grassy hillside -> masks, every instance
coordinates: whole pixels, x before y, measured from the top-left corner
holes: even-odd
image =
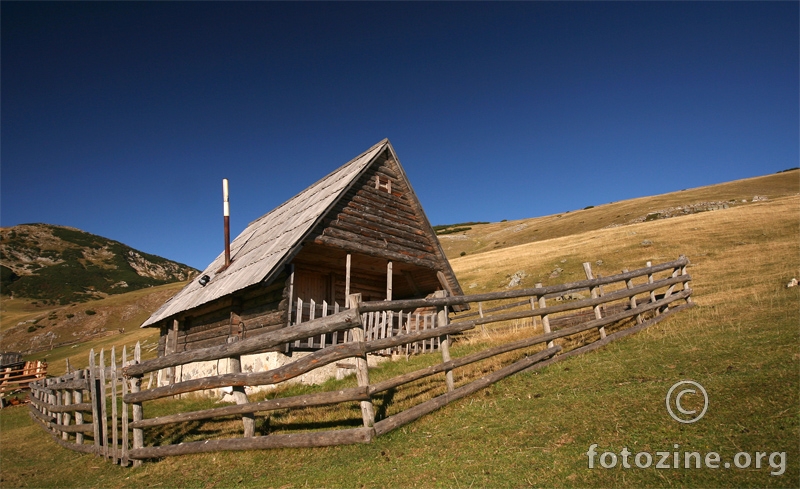
[[[585,209],[569,211],[555,215],[489,224],[471,223],[467,226],[440,226],[439,238],[445,252],[449,259],[459,257],[463,253],[468,255],[566,236],[593,230],[597,230],[692,213],[697,213],[725,207],[738,207],[751,205],[755,197],[771,199],[797,194],[800,189],[800,170],[792,170],[775,174],[665,194],[591,206]]]
[[[117,295],[87,303],[82,303],[63,306],[57,305],[44,305],[36,301],[4,298],[0,303],[0,341],[3,351],[18,351],[26,354],[26,359],[46,359],[50,364],[50,374],[63,371],[66,357],[71,357],[72,364],[86,365],[86,354],[91,345],[102,344],[112,345],[144,339],[157,340],[157,331],[152,329],[140,330],[139,326],[162,304],[184,286],[186,282],[179,282]]]
[[[195,269],[160,257],[135,250],[119,242],[88,233],[74,228],[44,224],[27,224],[0,229],[0,292],[7,297],[23,297],[35,299],[40,303],[65,305],[76,302],[83,302],[163,284],[186,280],[197,273]]]
[[[742,198],[765,194],[769,199],[723,209],[614,227],[597,224],[587,228],[588,218],[572,222],[572,231],[557,236],[452,259],[452,265],[466,293],[503,290],[514,273],[525,271],[521,286],[558,283],[583,278],[582,261],[590,261],[597,274],[605,275],[675,258],[682,253],[689,257],[696,307],[602,349],[531,373],[516,375],[365,445],[309,449],[216,453],[169,458],[135,469],[115,467],[96,457],[60,449],[28,416],[24,407],[0,410],[0,486],[14,487],[498,487],[797,487],[800,480],[800,354],[796,348],[800,342],[800,287],[786,288],[791,277],[800,278],[800,199],[797,174],[762,177],[763,191],[748,185]],[[597,452],[659,452],[718,452],[730,468],[644,468],[588,467],[587,449],[597,443]],[[681,424],[671,419],[665,408],[665,394],[674,383],[689,379],[702,384],[710,398],[707,415],[695,424]],[[742,181],[704,189],[685,201],[677,194],[637,200],[628,217],[688,202],[731,200]],[[755,469],[756,452],[784,453],[784,463],[771,466],[765,458]],[[745,470],[730,464],[736,453],[747,452],[754,462]],[[385,368],[402,368],[402,361],[370,372],[378,379]],[[454,345],[453,356],[462,355],[468,345]],[[565,217],[538,218],[553,223]],[[770,192],[771,184],[782,190]]]

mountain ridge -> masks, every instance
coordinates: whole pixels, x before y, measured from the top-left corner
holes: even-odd
[[[134,249],[118,241],[89,233],[73,227],[41,223],[32,223],[0,228],[0,294],[13,297],[23,297],[39,300],[51,304],[64,304],[94,300],[122,293],[174,282],[186,281],[199,272],[195,268]]]

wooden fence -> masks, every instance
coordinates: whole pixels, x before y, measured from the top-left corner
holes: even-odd
[[[4,403],[4,395],[22,390],[26,390],[31,382],[46,378],[47,364],[41,361],[29,361],[27,362],[19,362],[13,365],[0,369],[0,408],[2,408]]]
[[[366,341],[395,336],[413,331],[423,331],[437,327],[437,313],[406,312],[401,311],[373,311],[362,314],[362,323]],[[298,297],[296,303],[291,312],[291,322],[293,326],[333,314],[337,314],[343,309],[337,302],[331,306],[325,301],[317,303],[313,300],[305,302]],[[333,345],[352,342],[352,334],[348,331],[336,331],[329,333],[322,334],[288,344],[285,351],[294,350],[317,350]],[[420,341],[398,346],[373,353],[382,355],[422,353],[438,349],[439,344],[438,337],[427,340]]]
[[[682,257],[674,261],[606,277],[593,277],[589,264],[584,264],[587,280],[565,284],[467,296],[440,296],[416,300],[361,302],[359,294],[350,297],[351,308],[237,342],[141,361],[138,345],[131,360],[124,348],[119,365],[113,348],[108,367],[102,351],[97,365],[92,351],[88,369],[32,383],[31,415],[62,445],[73,450],[96,453],[123,465],[153,458],[210,451],[325,446],[366,442],[517,372],[541,367],[601,346],[655,324],[671,314],[692,306],[688,259]],[[238,366],[242,355],[264,351],[285,344],[323,338],[337,332],[346,342],[332,342],[290,363],[265,372],[234,372],[142,389],[145,374],[191,362],[228,359]],[[255,434],[256,414],[358,402],[363,426],[267,435]],[[358,387],[250,402],[245,394],[245,386],[275,385],[297,377],[311,370],[346,359],[354,360]],[[430,345],[433,340],[442,359],[439,363],[378,382],[370,382],[367,361],[368,353],[394,351],[414,353],[407,345]],[[145,418],[144,403],[180,394],[233,386],[236,405]],[[240,436],[218,434],[199,441],[158,445],[156,437],[146,438],[152,443],[146,447],[144,431],[192,422],[226,419],[241,419]],[[374,402],[388,392],[394,393],[412,383],[442,373],[444,393],[400,411],[376,417]],[[509,324],[525,333],[523,338],[456,358],[450,356],[450,344],[457,335],[490,333]],[[507,358],[510,351],[517,354],[508,364],[476,379],[461,375],[456,386],[455,370],[488,359]],[[436,310],[435,319],[427,330],[416,317],[399,312],[422,308]],[[471,303],[478,309],[449,321],[449,307]]]

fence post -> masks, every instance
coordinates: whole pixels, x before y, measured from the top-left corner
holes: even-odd
[[[355,357],[357,383],[359,387],[368,387],[369,383],[368,366],[366,354]],[[375,416],[374,407],[371,401],[360,401],[363,422],[365,427],[373,427],[375,420]],[[362,343],[365,341],[364,329],[362,324],[359,324],[351,330],[353,342]],[[348,303],[350,308],[358,308],[362,298],[361,294],[351,294],[348,298]]]
[[[105,458],[109,458],[108,438],[108,425],[107,410],[106,387],[105,361],[104,358],[104,349],[102,349],[100,353],[99,380],[100,386],[99,390],[100,400],[100,419],[102,423],[102,427],[100,431],[101,441],[103,448],[102,456]]]
[[[118,429],[117,391],[117,372],[115,348],[112,345],[111,356],[111,402],[112,418],[111,422],[112,438],[112,448],[110,454],[114,463],[116,463],[120,459],[118,448],[119,444]]]
[[[80,388],[73,391],[73,400],[75,404],[83,404],[83,389]],[[81,425],[84,423],[83,416],[83,412],[79,411],[76,411],[74,416],[76,425]],[[76,432],[76,437],[75,444],[82,445],[84,441],[84,436],[83,432]],[[77,372],[76,380],[84,379],[85,381],[87,377],[85,369]]]
[[[236,309],[231,311],[230,316],[231,331],[237,331],[236,335],[229,336],[228,343],[232,343],[237,341],[242,338],[244,329],[243,322],[239,314],[240,304],[236,304]],[[247,413],[242,416],[244,438],[249,438],[255,436],[255,417],[253,413]],[[245,404],[249,403],[244,386],[232,386],[232,394],[237,405]],[[229,373],[236,374],[241,373],[241,356],[236,355],[229,358]]]
[[[687,264],[686,264],[681,267],[681,271],[680,275],[683,276],[688,274],[687,271]],[[689,289],[689,282],[684,280],[683,285],[683,290],[685,291]],[[692,297],[687,295],[686,299],[686,303],[692,303]],[[685,255],[680,255],[679,259],[680,258],[685,259]]]
[[[122,383],[122,395],[123,399],[122,410],[122,450],[120,463],[123,467],[128,465],[128,452],[129,430],[128,426],[129,422],[128,417],[128,404],[124,401],[124,397],[128,392],[128,385],[125,378],[123,376]],[[122,366],[123,368],[127,366],[127,350],[126,346],[123,346],[122,355]]]
[[[53,397],[54,405],[60,407],[62,404],[62,399],[63,395],[62,391],[58,387],[59,382],[60,384],[61,379],[54,379],[52,388],[53,390]],[[55,413],[56,415],[56,424],[60,425],[63,424],[63,417],[64,413],[59,410]],[[59,434],[65,434],[64,432]]]
[[[584,262],[583,266],[586,276],[588,280],[592,280],[594,278],[592,273],[591,266],[589,262]],[[596,319],[601,319],[602,317],[600,305],[593,306],[594,314]],[[594,300],[599,297],[598,289],[597,285],[591,288],[591,296]],[[600,339],[604,339],[606,336],[605,327],[600,327],[599,329]]]
[[[541,316],[541,320],[543,328],[543,333],[547,334],[551,332],[551,327],[549,321],[549,314],[545,314]],[[546,308],[546,300],[544,294],[538,297],[538,305],[540,309]],[[547,345],[548,348],[552,348],[554,345],[554,341],[549,341]],[[543,283],[536,283],[535,286],[537,288],[541,288]]]
[[[630,308],[635,310],[637,307],[637,303],[635,295],[632,295],[629,300]],[[626,289],[633,289],[633,283],[631,278],[626,281]],[[636,323],[642,325],[643,319],[641,314],[636,314]],[[627,273],[629,269],[623,269],[621,273]]]
[[[301,298],[297,298],[296,313],[296,321],[295,325],[298,325],[302,323],[303,306],[303,302]],[[300,346],[300,339],[297,339],[294,345],[297,350]]]
[[[449,348],[449,335],[443,335],[439,337],[439,344],[443,362],[449,362],[451,359]],[[436,322],[435,327],[443,327],[448,325],[448,313],[447,306],[437,308]],[[452,369],[445,369],[445,376],[447,391],[451,392],[455,389]],[[436,291],[433,296],[435,298],[443,298],[447,297],[447,291],[441,290],[443,291]]]
[[[132,437],[133,449],[143,448],[144,445],[143,428],[134,428],[132,431]],[[143,420],[143,411],[142,402],[138,403],[133,403],[132,406],[133,421],[135,422]],[[142,383],[142,376],[141,375],[130,378],[130,393],[136,393],[140,392]],[[140,343],[137,342],[134,352],[134,358],[133,363],[136,364],[140,363],[141,359],[141,350]],[[133,461],[133,467],[141,467],[142,461],[138,459]]]
[[[72,403],[72,390],[64,389],[61,393],[61,400],[60,404],[67,406]],[[69,425],[72,417],[70,411],[64,411],[62,418],[62,425]],[[62,441],[69,441],[69,432],[62,432]],[[68,379],[74,380],[75,375],[68,374],[64,376]]]
[[[676,285],[674,284],[669,286],[665,293],[663,298],[665,299],[672,295],[674,291]],[[676,267],[671,275],[671,278],[677,278],[681,273],[682,267]],[[662,309],[666,313],[669,309],[669,305],[664,305]]]
[[[101,421],[99,405],[98,405],[100,393],[96,375],[97,371],[95,364],[95,354],[94,349],[90,349],[89,360],[89,380],[90,400],[92,407],[92,419],[94,444],[98,454],[100,454],[101,444]]]
[[[650,304],[656,301],[655,291],[651,290],[649,294],[650,298]],[[651,271],[648,275],[648,284],[654,283],[654,277]],[[658,307],[652,311],[656,316],[660,314]],[[646,265],[647,269],[648,268],[652,267],[652,262],[647,260]]]

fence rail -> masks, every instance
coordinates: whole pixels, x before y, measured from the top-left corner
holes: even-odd
[[[692,307],[688,258],[681,259],[607,277],[593,277],[590,264],[584,264],[587,280],[558,285],[467,296],[448,297],[443,293],[428,299],[396,301],[362,302],[357,294],[349,298],[350,310],[297,302],[298,322],[286,328],[216,347],[177,353],[141,362],[138,344],[130,361],[125,348],[118,364],[114,348],[107,366],[105,352],[90,353],[90,368],[31,383],[31,415],[65,448],[99,454],[117,463],[138,465],[145,459],[207,451],[319,446],[364,443],[517,372],[533,369],[591,350],[660,322],[671,314]],[[171,385],[143,388],[143,375],[190,362],[229,359],[239,366],[241,355],[260,352],[279,345],[299,345],[314,348],[307,355],[280,367],[262,372],[235,372],[176,382]],[[352,428],[345,419],[340,429],[255,436],[255,414],[358,402],[364,427]],[[344,359],[353,360],[358,387],[252,402],[248,400],[243,387],[278,384]],[[182,423],[221,419],[241,416],[243,436],[223,438],[222,434],[202,441],[145,446],[145,431]],[[144,403],[176,395],[229,386],[240,393],[234,405],[145,418]],[[370,382],[367,364],[367,354],[423,353],[436,350],[442,356],[439,363],[378,382]],[[377,420],[374,402],[388,391],[443,373],[445,392],[389,415],[385,412]],[[459,334],[487,334],[510,325],[528,334],[523,338],[456,358],[450,356],[451,341]],[[462,374],[456,386],[455,370],[490,359],[509,363],[476,379]],[[451,322],[449,307],[476,303],[478,312],[457,315]],[[403,313],[425,308],[434,314]]]

